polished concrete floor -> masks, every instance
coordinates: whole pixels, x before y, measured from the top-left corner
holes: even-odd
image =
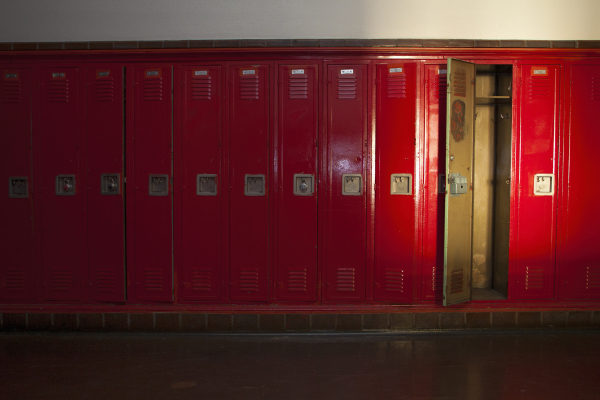
[[[301,335],[219,335],[193,334],[92,334],[24,333],[0,334],[0,399],[284,399],[379,399],[600,399],[600,331],[588,331],[552,333],[535,331],[502,333],[489,331],[480,332],[374,335],[357,334]]]

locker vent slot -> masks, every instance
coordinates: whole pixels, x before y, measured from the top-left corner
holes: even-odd
[[[456,271],[452,271],[450,279],[450,294],[461,293],[463,292],[464,278],[464,270],[460,270]]]
[[[160,270],[155,271],[149,270],[145,271],[144,278],[144,290],[148,292],[163,292],[163,276]]]
[[[535,268],[527,266],[526,268],[525,281],[525,290],[534,289],[539,289],[543,288],[543,268]]]
[[[254,269],[255,270],[240,271],[240,291],[249,292],[257,292],[259,288],[259,275],[258,270]]]
[[[191,90],[192,100],[211,100],[212,88],[211,76],[205,75],[200,75],[198,76],[192,76],[192,85]]]
[[[211,292],[211,273],[210,269],[195,269],[192,274],[192,291]]]
[[[21,82],[17,81],[8,81],[3,83],[1,97],[2,95],[2,103],[21,103],[21,94],[22,90],[21,86]]]
[[[96,102],[112,102],[114,98],[114,84],[112,79],[105,79],[101,80],[96,80]]]
[[[387,98],[406,98],[406,75],[399,75],[395,76],[387,76]]]
[[[593,267],[588,266],[586,270],[586,289],[600,289],[600,266],[591,266]]]
[[[447,94],[447,75],[443,75],[439,74],[441,75],[437,75],[437,84],[434,85],[434,93],[435,99],[444,99],[445,101]]]
[[[398,292],[403,292],[403,286],[404,270],[398,271],[386,271],[385,282],[385,286],[387,291]]]
[[[68,79],[63,80],[49,81],[49,102],[69,102],[69,88]]]
[[[13,270],[15,271],[7,271],[5,277],[6,286],[6,290],[13,292],[19,291],[21,292],[25,290],[25,275],[23,271]]]
[[[546,100],[550,99],[550,95],[551,83],[550,78],[544,77],[532,77],[530,81],[529,88],[528,92],[530,100]]]
[[[594,100],[600,100],[600,77],[592,77],[591,88],[591,99]]]
[[[453,95],[460,97],[466,97],[467,91],[467,77],[465,69],[458,69],[452,76],[453,82],[452,80],[453,88]]]
[[[96,275],[97,289],[98,292],[111,293],[116,293],[116,283],[114,271],[108,270],[99,270]]]
[[[337,94],[337,99],[357,99],[357,79],[355,75],[344,75],[338,77]]]
[[[436,270],[435,266],[432,270],[431,281],[431,288],[434,293],[440,293],[443,289],[443,274],[441,270]]]
[[[51,276],[51,291],[70,291],[72,284],[72,278],[70,270],[53,270]]]
[[[144,79],[144,101],[162,101],[163,97],[162,98],[163,92],[163,86],[162,77],[152,79]]]
[[[355,285],[355,268],[340,268],[336,273],[336,291],[343,291],[352,292],[356,289],[354,287]]]
[[[288,272],[287,281],[287,285],[288,291],[297,292],[307,292],[307,274],[306,269],[299,271],[292,271]]]
[[[257,73],[253,75],[248,75],[240,76],[240,100],[259,100],[259,77]]]
[[[308,91],[308,76],[303,74],[297,74],[290,77],[289,82],[289,99],[307,99]]]

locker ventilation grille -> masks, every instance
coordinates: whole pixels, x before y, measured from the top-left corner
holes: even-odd
[[[163,101],[163,84],[162,77],[158,78],[150,79],[144,79],[144,101]]]
[[[98,270],[96,277],[97,291],[107,293],[116,293],[116,283],[114,271],[106,270]]]
[[[356,289],[354,288],[355,284],[355,268],[340,268],[336,274],[336,291],[345,291],[352,292]]]
[[[96,94],[95,92],[97,102],[112,102],[114,98],[114,84],[112,79],[105,79],[101,80],[97,80],[96,83]]]
[[[463,291],[464,279],[464,270],[457,270],[459,271],[454,271],[451,273],[450,280],[450,294],[462,293]]]
[[[586,289],[599,289],[600,287],[600,266],[594,266],[590,267],[588,266],[586,270]]]
[[[192,274],[192,291],[211,292],[211,273],[210,269],[195,269]]]
[[[289,82],[289,99],[307,99],[308,91],[308,76],[304,74],[297,74],[290,77]]]
[[[550,78],[544,77],[531,77],[528,93],[530,100],[546,100],[550,99],[550,95],[551,83]]]
[[[49,102],[69,102],[69,88],[68,79],[64,80],[57,80],[49,82]]]
[[[155,271],[149,270],[145,271],[144,278],[144,290],[148,292],[163,292],[163,276],[160,270]]]
[[[21,82],[17,81],[9,81],[3,83],[2,90],[2,103],[21,103],[21,93],[22,91],[21,86]]]
[[[287,287],[288,291],[297,292],[307,292],[307,274],[306,269],[299,271],[292,271],[288,272],[287,281]]]
[[[466,97],[467,91],[467,79],[466,70],[462,69],[458,69],[452,76],[453,91],[453,95],[459,97]]]
[[[406,75],[399,75],[397,76],[387,76],[387,98],[406,98]]]
[[[70,291],[72,284],[72,278],[70,270],[53,270],[51,276],[51,291]]]
[[[248,75],[240,76],[240,100],[259,100],[259,76],[256,74],[253,75]]]
[[[249,292],[257,292],[259,288],[259,275],[258,270],[247,270],[240,272],[240,291]]]
[[[403,286],[404,270],[398,271],[386,271],[385,282],[385,286],[387,291],[398,292],[403,292]]]
[[[437,75],[437,83],[434,87],[434,95],[436,99],[444,99],[445,101],[447,94],[447,75],[443,74],[444,75],[440,74],[441,75]]]
[[[357,99],[357,79],[355,75],[344,75],[338,77],[337,94],[337,99]]]
[[[441,293],[443,289],[443,271],[439,270],[434,267],[432,270],[431,281],[431,288],[434,293]]]
[[[539,289],[543,288],[543,268],[535,268],[527,266],[525,276],[525,290],[534,289]]]
[[[5,276],[6,282],[6,290],[12,292],[17,291],[21,291],[21,292],[25,290],[25,275],[23,271],[14,270],[12,271],[7,271]]]
[[[207,75],[202,76],[192,76],[192,84],[191,91],[192,100],[210,100],[212,92],[212,86],[211,77]]]
[[[594,100],[600,100],[600,77],[592,77],[591,84],[591,99]]]

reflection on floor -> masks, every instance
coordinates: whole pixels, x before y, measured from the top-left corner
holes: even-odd
[[[378,399],[545,399],[598,399],[600,391],[600,331],[538,332],[488,332],[482,333],[439,333],[390,335],[338,334],[318,335],[233,335],[167,334],[0,334],[0,391],[2,399],[283,399]]]
[[[472,288],[472,300],[506,300],[506,297],[501,294],[495,290],[490,288]]]

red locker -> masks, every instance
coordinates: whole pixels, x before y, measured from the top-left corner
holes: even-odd
[[[39,162],[34,179],[41,184],[41,227],[42,245],[41,254],[43,274],[43,296],[45,300],[82,300],[82,286],[87,284],[87,261],[85,256],[86,186],[85,177],[80,168],[80,151],[84,149],[85,143],[81,133],[81,113],[78,88],[80,79],[78,68],[57,67],[41,69],[41,90],[39,124],[39,135],[33,140],[36,145],[36,156]]]
[[[356,65],[329,65],[327,73],[327,128],[326,180],[327,190],[325,207],[326,211],[325,220],[324,267],[323,276],[324,284],[323,297],[324,301],[366,301],[366,243],[367,203],[366,196],[367,186],[366,175],[368,103],[368,65]]]
[[[223,211],[222,207],[223,187],[221,168],[221,136],[222,100],[221,87],[222,72],[220,66],[189,66],[183,68],[183,80],[184,84],[182,118],[182,137],[181,162],[182,166],[181,189],[181,208],[182,296],[183,300],[221,300],[224,274],[221,268],[221,260],[223,248],[221,223]]]
[[[32,156],[31,152],[32,132],[31,71],[27,69],[0,69],[2,75],[0,79],[0,135],[2,142],[0,149],[0,180],[8,190],[0,196],[0,252],[2,259],[0,266],[0,300],[32,300],[34,291],[33,254],[34,249],[33,242],[32,171]]]
[[[556,146],[558,133],[559,67],[551,65],[521,65],[520,136],[519,183],[520,190],[518,204],[518,246],[516,299],[550,299],[554,297],[556,221],[556,188],[559,184],[556,179]]]
[[[124,227],[124,192],[123,188],[124,142],[123,66],[99,66],[86,68],[86,114],[88,193],[88,231],[89,299],[95,301],[108,301],[121,302],[125,300]]]
[[[228,70],[229,88],[230,194],[230,301],[268,301],[268,290],[270,258],[270,198],[269,194],[270,176],[270,153],[269,149],[270,131],[269,109],[270,93],[269,89],[270,65],[231,65]]]
[[[275,190],[277,194],[276,245],[276,274],[277,280],[276,295],[278,301],[317,301],[317,295],[317,178],[317,146],[319,115],[319,78],[317,65],[280,65],[278,69],[278,121],[276,159],[277,163],[277,181]]]
[[[134,116],[133,144],[134,150],[133,173],[128,175],[133,193],[134,210],[132,224],[134,239],[132,245],[134,268],[134,282],[135,286],[133,300],[150,301],[171,301],[173,297],[172,206],[172,91],[172,66],[139,66],[134,69]]]
[[[424,193],[424,219],[423,260],[421,290],[421,299],[425,301],[441,301],[443,293],[444,237],[444,216],[445,168],[446,120],[447,65],[425,65],[425,119],[426,127]]]
[[[571,85],[570,110],[570,127],[566,145],[568,156],[566,182],[562,185],[563,209],[562,234],[565,238],[562,250],[564,257],[561,266],[561,273],[564,286],[564,299],[600,299],[600,218],[598,211],[600,192],[598,185],[589,182],[589,174],[597,169],[597,153],[600,146],[600,133],[597,117],[600,101],[600,65],[572,65],[570,76]]]
[[[416,220],[415,198],[418,186],[414,183],[415,175],[415,158],[417,137],[416,114],[417,95],[416,91],[417,63],[395,63],[392,64],[377,65],[376,151],[375,200],[375,233],[374,300],[380,301],[409,304],[413,302],[413,284],[415,272]]]

